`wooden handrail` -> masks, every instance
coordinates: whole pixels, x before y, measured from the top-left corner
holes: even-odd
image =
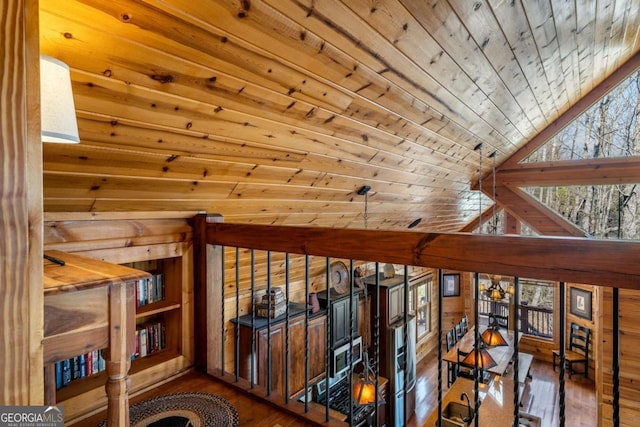
[[[633,289],[640,289],[640,264],[636,261],[640,250],[640,242],[566,237],[540,237],[454,233],[433,233],[406,231],[390,231],[287,226],[269,226],[218,222],[206,224],[206,244],[218,245],[340,258],[469,271],[526,277],[544,280],[561,281]]]

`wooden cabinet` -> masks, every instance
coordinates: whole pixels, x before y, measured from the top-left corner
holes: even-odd
[[[388,301],[388,325],[402,319],[404,315],[404,283],[388,288],[388,293],[387,297]]]
[[[289,397],[295,397],[303,391],[305,382],[305,340],[308,336],[309,354],[308,362],[309,372],[309,384],[323,377],[325,373],[326,353],[326,315],[317,315],[309,319],[308,328],[305,328],[305,320],[304,311],[298,307],[290,317],[289,322],[289,352],[286,351],[286,342],[287,324],[283,316],[273,319],[270,329],[267,324],[267,319],[253,318],[255,334],[254,350],[252,354],[252,337],[251,316],[243,316],[238,320],[240,329],[240,352],[238,356],[240,365],[240,377],[251,380],[252,356],[254,357],[253,366],[253,377],[255,382],[266,389],[270,378],[270,391],[285,396],[285,367],[286,357],[288,353]],[[269,346],[268,337],[272,340]]]
[[[353,337],[362,333],[363,328],[359,321],[362,317],[360,314],[365,306],[360,306],[359,301],[362,293],[359,289],[353,296],[353,300],[348,294],[338,294],[332,287],[330,295],[330,301],[328,300],[326,291],[322,291],[317,293],[321,308],[326,309],[330,302],[331,307],[330,311],[331,319],[331,334],[330,338],[331,348],[334,349],[348,342],[350,337],[349,330],[350,326]],[[349,307],[349,301],[353,301],[353,317],[351,321],[351,311]]]

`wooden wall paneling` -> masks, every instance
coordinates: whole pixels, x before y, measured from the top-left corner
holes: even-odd
[[[466,70],[472,78],[491,79],[478,86],[483,89],[493,101],[525,136],[546,125],[546,119],[540,106],[533,93],[532,86],[539,87],[538,79],[532,78],[528,80],[514,78],[526,72],[518,66],[514,55],[504,55],[503,46],[509,45],[514,52],[517,48],[505,38],[505,33],[513,33],[513,27],[518,27],[518,40],[526,41],[527,31],[523,31],[522,20],[524,15],[518,16],[516,4],[510,7],[514,18],[503,20],[496,16],[495,8],[487,4],[472,8],[453,2],[450,7],[456,11],[445,11],[445,15],[459,16],[469,30],[461,30],[472,34],[464,38],[471,41],[466,48],[458,43],[453,46],[445,46],[446,51],[457,56],[456,61],[462,68],[471,68],[474,63],[478,69]],[[451,39],[450,32],[445,30],[440,40]],[[429,14],[431,7],[424,5],[425,15]],[[498,91],[505,92],[500,98],[495,95]],[[503,102],[511,104],[509,108],[504,108]],[[502,84],[495,84],[498,79]]]
[[[505,38],[504,44],[494,42],[501,35],[496,31],[483,37],[475,35],[478,30],[482,35],[485,30],[481,25],[474,27],[472,32],[476,40],[482,41],[489,40],[483,50],[489,58],[494,68],[498,70],[502,67],[509,69],[507,73],[499,73],[514,93],[513,88],[518,87],[522,90],[531,90],[544,115],[543,121],[547,124],[554,118],[567,102],[566,95],[561,91],[556,91],[550,86],[533,34],[529,28],[528,17],[522,5],[517,3],[507,4],[495,1],[489,1],[486,7],[479,8],[484,15],[489,13],[495,17],[496,22],[491,22],[491,27],[499,27]],[[505,55],[500,46],[509,45],[513,53],[513,57]],[[519,80],[526,82],[526,89],[518,85],[523,82]],[[525,79],[519,79],[520,72]],[[526,63],[526,67],[519,65]]]
[[[381,68],[380,58],[384,56],[385,48],[388,43],[378,39],[376,59],[368,51],[363,55],[358,56],[358,60],[368,63],[372,69],[362,66],[354,68],[351,56],[362,52],[350,48],[354,41],[343,34],[339,35],[341,29],[352,27],[360,21],[343,6],[333,3],[326,10],[324,5],[313,5],[317,14],[309,14],[304,5],[281,2],[269,2],[270,8],[258,2],[251,5],[250,11],[242,11],[243,26],[239,26],[231,19],[223,21],[220,26],[229,32],[236,33],[239,38],[248,39],[266,36],[261,30],[266,26],[275,27],[279,30],[268,34],[270,41],[267,45],[280,57],[285,55],[290,64],[301,64],[306,72],[314,74],[322,70],[322,79],[326,82],[338,82],[353,92],[348,95],[352,98],[350,112],[363,114],[362,118],[375,127],[388,128],[390,133],[406,136],[406,129],[411,129],[414,125],[398,119],[371,121],[383,110],[363,97],[377,100],[389,110],[394,110],[393,106],[401,103],[413,107],[421,104],[415,100],[406,99],[410,93],[399,91],[374,71]],[[318,39],[313,30],[316,18],[323,24],[328,20],[335,20],[338,37],[333,39],[325,34],[325,41]],[[427,116],[423,113],[415,115],[415,123],[425,124],[432,129],[441,130],[440,117],[431,113]],[[287,11],[285,15],[295,15],[297,22],[312,30],[308,31],[299,27],[271,8]],[[220,10],[221,15],[233,15],[238,12],[226,6],[217,6],[228,10]],[[194,16],[202,17],[202,12],[185,4]],[[407,61],[405,69],[415,69],[415,65]],[[349,22],[349,27],[342,26],[344,18]],[[308,53],[303,57],[297,55],[299,51]],[[397,61],[406,62],[405,58],[395,57]],[[346,49],[348,56],[336,48]],[[303,38],[296,36],[302,32],[306,35]],[[369,36],[362,31],[358,31],[361,36]],[[423,133],[417,130],[413,136]],[[450,139],[460,141],[459,137]]]
[[[20,0],[13,2],[4,2],[0,7],[3,18],[0,25],[0,32],[4,41],[0,54],[2,65],[0,69],[0,148],[3,160],[1,169],[0,202],[3,206],[0,227],[3,251],[0,261],[0,298],[5,304],[2,314],[1,330],[4,337],[1,353],[5,355],[0,375],[0,405],[36,405],[44,403],[44,387],[42,345],[43,332],[42,257],[42,190],[40,174],[41,158],[39,89],[38,2],[33,0]]]
[[[479,50],[460,46],[450,50],[435,41],[430,33],[424,30],[423,24],[435,32],[439,25],[428,25],[429,21],[416,21],[415,15],[403,7],[398,7],[396,0],[380,1],[376,8],[370,8],[365,4],[349,3],[349,7],[364,21],[371,25],[386,39],[386,43],[391,43],[401,52],[414,56],[416,64],[423,69],[438,70],[448,70],[448,75],[441,74],[440,84],[462,95],[461,99],[469,105],[471,99],[475,99],[476,110],[485,121],[497,127],[502,127],[505,134],[511,136],[521,133],[525,135],[532,131],[531,123],[510,92],[506,89],[502,80],[495,77],[495,71],[486,65],[486,57],[479,54]],[[392,58],[387,56],[386,61],[391,62]],[[505,122],[510,122],[508,126],[504,126]],[[455,61],[458,54],[460,61]],[[466,53],[471,55],[465,58]]]
[[[382,138],[375,135],[381,132],[374,129],[347,130],[345,133],[340,131],[340,125],[336,122],[341,120],[339,118],[333,121],[333,116],[330,115],[323,119],[328,124],[327,120],[331,119],[331,126],[335,126],[336,130],[335,135],[345,139],[351,139],[355,142],[362,142],[361,136],[365,131],[368,135],[366,146],[382,148],[389,152],[394,151],[402,155],[410,154],[419,162],[428,161],[433,158],[433,149],[425,150],[421,145],[415,144],[408,146],[406,142],[402,148],[394,146],[397,144],[388,144],[388,139],[396,139],[399,143],[400,139],[392,134],[388,134]],[[75,92],[78,98],[83,99],[82,94],[88,90],[96,89],[99,82],[94,81],[100,79],[105,80],[104,84],[108,85],[108,81],[113,80],[95,76],[92,86],[88,86],[80,81]],[[163,107],[170,108],[174,116],[176,111],[175,101],[170,105],[159,100],[158,102],[153,102],[153,110],[155,114],[165,109]],[[449,156],[442,156],[434,163],[430,164],[428,169],[442,167],[442,164],[448,164],[448,167],[457,167],[456,163],[450,163]],[[229,116],[230,119],[234,113],[231,109],[227,108],[217,113],[215,116],[220,118]],[[133,107],[134,103],[139,104],[140,97],[135,98],[131,97],[127,103]],[[181,104],[179,112],[190,111],[190,106]],[[355,122],[349,121],[344,123],[345,126],[354,126]],[[194,126],[190,129],[197,129],[196,121],[191,121]],[[256,124],[257,117],[252,118],[252,124]],[[389,154],[385,158],[386,162],[390,162]],[[127,90],[130,94],[132,91],[130,85]],[[298,132],[298,135],[304,135],[304,128],[302,132]],[[244,119],[238,118],[238,123]],[[432,154],[426,157],[427,152]],[[146,79],[147,85],[150,79]],[[410,150],[407,154],[407,146]],[[342,147],[344,152],[346,147]],[[136,58],[137,62],[141,59]],[[279,121],[282,118],[280,114]],[[360,148],[362,151],[365,147]],[[85,78],[92,78],[88,76]],[[375,142],[379,140],[381,142]]]
[[[638,327],[637,303],[640,299],[640,295],[637,291],[627,290],[620,290],[620,420],[622,426],[633,426],[640,413],[637,408],[637,402],[640,397],[639,376],[637,370],[637,349],[640,344],[640,331]],[[600,328],[602,336],[598,357],[598,368],[601,373],[597,379],[599,385],[597,392],[599,410],[602,415],[599,426],[608,426],[612,425],[612,334],[612,290],[608,288],[602,288],[602,310],[600,317],[602,325]]]
[[[405,56],[392,52],[390,42],[376,32],[370,32],[364,20],[359,18],[344,5],[332,3],[314,4],[313,9],[314,13],[309,14],[309,9],[293,2],[279,2],[267,0],[270,6],[291,17],[305,27],[322,33],[323,38],[331,43],[323,46],[323,51],[332,58],[341,57],[334,47],[339,47],[349,55],[349,61],[356,60],[367,67],[360,66],[347,75],[350,79],[354,73],[364,74],[361,78],[369,83],[356,92],[375,100],[393,111],[398,102],[412,107],[406,116],[430,130],[436,130],[454,141],[463,141],[472,147],[478,142],[474,135],[469,133],[474,127],[487,129],[491,126],[478,118],[477,112],[467,107],[459,100],[446,91],[439,92],[437,97],[426,88],[439,84],[429,76],[423,73],[415,63],[408,61]],[[437,114],[454,108],[458,114],[454,120],[448,121],[441,127],[437,121],[432,122],[430,109],[418,109],[422,105],[437,105],[433,112]],[[378,80],[374,70],[385,70],[384,76],[394,84],[383,90],[375,91],[375,85],[369,84]],[[327,22],[331,23],[332,31],[322,30]],[[376,45],[375,53],[362,46]],[[354,105],[353,111],[357,111],[362,104]],[[435,63],[440,56],[433,57]],[[349,85],[348,79],[342,84]],[[384,87],[385,83],[379,85]]]

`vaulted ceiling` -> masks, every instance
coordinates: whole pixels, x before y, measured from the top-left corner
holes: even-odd
[[[365,197],[356,193],[364,185],[370,186],[366,215],[369,228],[404,229],[416,218],[423,218],[418,228],[435,231],[457,231],[492,203],[471,187],[478,179],[481,151],[483,175],[491,172],[491,152],[500,165],[539,133],[553,128],[566,112],[636,54],[639,48],[640,1],[490,0],[417,1],[413,0],[259,0],[227,1],[205,0],[40,0],[41,52],[65,61],[71,69],[81,143],[77,145],[44,144],[44,211],[204,211],[222,214],[227,222],[364,227]]]

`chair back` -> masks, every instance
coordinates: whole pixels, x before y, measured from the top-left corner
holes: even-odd
[[[589,352],[590,338],[591,330],[588,328],[579,325],[572,322],[571,324],[571,328],[569,344],[569,350],[585,354],[585,358],[588,358]]]
[[[462,333],[465,334],[468,332],[469,328],[468,319],[467,315],[463,316],[460,323],[462,328]]]
[[[489,314],[489,323],[495,323],[500,327],[506,329],[510,328],[509,327],[509,316],[503,315],[493,314]]]
[[[446,341],[447,351],[449,351],[454,347],[455,343],[454,332],[453,330],[449,330],[446,335]]]
[[[469,353],[462,351],[459,348],[457,351],[457,376],[470,379],[475,379],[475,365],[466,363],[463,360]]]
[[[457,323],[454,327],[455,331],[456,340],[459,340],[463,335],[461,323]]]

